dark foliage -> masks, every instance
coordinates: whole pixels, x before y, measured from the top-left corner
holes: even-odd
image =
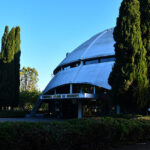
[[[0,118],[18,118],[25,117],[26,114],[29,113],[29,112],[21,110],[3,110],[1,111],[0,112]]]
[[[120,8],[120,12],[119,16],[117,20],[117,25],[114,30],[114,39],[116,42],[114,46],[115,46],[115,53],[116,61],[115,63],[112,71],[109,78],[109,82],[112,87],[112,94],[114,101],[115,104],[119,104],[124,112],[141,112],[146,110],[148,106],[148,90],[149,82],[147,78],[147,64],[145,56],[146,56],[146,51],[143,45],[141,34],[140,19],[140,4],[138,0],[123,0],[123,1]]]
[[[138,0],[140,1],[140,5],[141,19],[141,24],[142,38],[144,46],[147,52],[146,59],[147,57],[148,71],[148,76],[150,80],[150,0]]]
[[[3,105],[3,107],[9,106],[13,106],[11,107],[17,106],[19,98],[19,80],[20,62],[20,28],[18,27],[14,28],[13,27],[9,33],[8,25],[7,27],[6,25],[4,34],[2,38],[2,45],[0,57],[0,80],[0,109]]]
[[[25,149],[32,150],[50,150],[48,149],[55,150],[92,150],[90,149],[99,150],[105,150],[110,147],[115,147],[121,144],[126,144],[135,143],[144,140],[150,140],[150,121],[142,120],[135,120],[119,119],[117,118],[115,119],[108,117],[104,118],[89,120],[71,120],[63,122],[39,123],[10,123],[8,122],[4,123],[0,123],[0,140],[1,150],[7,149],[12,150],[27,150]]]
[[[25,91],[21,91],[20,93],[19,104],[19,108],[24,110],[27,111],[31,111],[36,103],[37,100],[40,96],[41,94],[42,93],[36,90],[29,91],[27,90]]]

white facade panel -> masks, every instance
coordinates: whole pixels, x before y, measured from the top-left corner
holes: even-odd
[[[60,86],[66,84],[72,83],[74,78],[76,74],[79,69],[79,67],[74,67],[76,68],[71,68],[67,70],[63,70],[57,73],[49,83],[45,89],[43,93],[47,92],[49,90],[58,86]]]
[[[100,33],[98,34],[96,35],[92,37],[92,38],[85,42],[70,53],[59,65],[60,66],[73,62],[77,61],[81,59],[81,55],[82,57],[84,53],[85,52],[92,42],[94,40],[99,36],[99,34],[102,34]]]
[[[43,94],[52,89],[56,87],[61,86],[63,85],[72,83],[77,84],[90,84],[98,86],[104,88],[109,89],[111,88],[109,84],[108,83],[108,78],[113,66],[114,62],[104,62],[106,63],[93,64],[85,65],[73,68],[69,68],[71,69],[61,71],[54,76],[54,77],[47,86],[43,93]]]
[[[82,66],[82,67],[76,76],[75,81],[74,79],[73,83],[86,83],[98,86],[104,88],[109,89],[111,88],[109,84],[108,83],[108,78],[113,66],[114,62],[106,62],[104,63],[94,64],[86,65]]]
[[[114,55],[114,42],[115,44],[113,37],[113,29],[109,29],[96,35],[84,43],[80,46],[78,47],[73,51],[61,62],[59,66],[62,66],[67,64],[70,63],[80,60],[82,60],[95,57],[99,57],[103,56]]]

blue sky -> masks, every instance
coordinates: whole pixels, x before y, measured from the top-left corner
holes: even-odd
[[[71,51],[87,40],[92,36],[108,28],[114,27],[116,24],[116,19],[119,13],[119,8],[122,0],[7,0],[1,1],[0,10],[1,17],[0,18],[0,39],[2,36],[4,31],[5,25],[8,25],[10,28],[14,26],[20,26],[21,30],[21,67],[26,66],[35,67],[39,74],[39,79],[38,86],[40,90],[43,90],[50,80],[54,69],[65,57],[66,53]]]

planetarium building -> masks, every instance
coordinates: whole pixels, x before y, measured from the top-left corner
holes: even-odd
[[[108,78],[115,60],[114,53],[114,48],[113,29],[108,29],[94,36],[82,44],[70,53],[67,53],[63,61],[55,68],[54,72],[54,76],[48,84],[40,97],[40,98],[32,112],[32,114],[36,112],[41,103],[49,103],[49,113],[55,114],[59,111],[63,117],[67,114],[72,114],[73,111],[74,117],[82,118],[82,112],[83,106],[87,104],[87,102],[101,100],[101,97],[107,93],[107,91],[111,89],[110,85],[108,83]]]

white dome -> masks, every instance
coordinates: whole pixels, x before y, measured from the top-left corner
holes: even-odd
[[[106,89],[110,89],[111,88],[109,84],[108,83],[108,78],[113,66],[114,62],[114,60],[105,61],[101,61],[105,56],[105,59],[110,56],[114,56],[115,52],[114,51],[114,42],[115,44],[113,37],[113,29],[109,29],[94,36],[90,39],[77,48],[69,54],[67,56],[54,71],[56,73],[53,78],[49,83],[43,93],[43,94],[50,90],[62,85],[69,84],[89,84],[101,87]],[[84,62],[87,60],[92,60],[95,59],[100,59],[98,63],[90,64],[86,65],[85,63],[81,65],[81,61]],[[74,62],[80,62],[80,65],[78,66],[71,67],[65,70],[63,66],[69,66],[69,65]]]
[[[76,61],[81,60],[97,57],[103,56],[114,55],[114,48],[113,46],[115,42],[114,43],[113,34],[113,28],[104,31],[94,36],[82,44],[70,53],[67,56],[60,64],[59,66],[62,66]]]

